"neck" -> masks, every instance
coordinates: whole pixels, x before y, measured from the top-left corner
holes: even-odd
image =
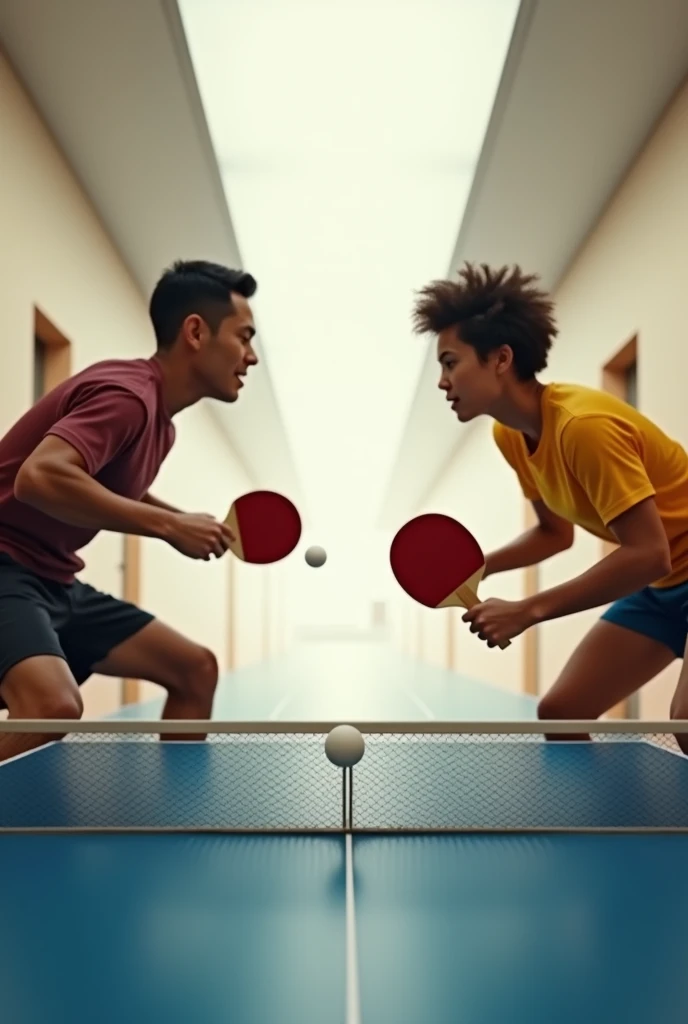
[[[157,351],[153,358],[161,370],[163,402],[170,417],[195,404],[204,397],[201,390],[177,352],[173,349],[169,351]]]
[[[520,382],[513,387],[510,392],[502,397],[492,411],[493,417],[505,426],[518,430],[532,440],[538,442],[542,432],[542,418],[541,399],[545,386],[536,380],[526,382]]]

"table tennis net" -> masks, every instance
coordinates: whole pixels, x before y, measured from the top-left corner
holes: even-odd
[[[206,741],[184,742],[199,729],[197,724],[174,723],[175,739],[160,741],[160,723],[124,722],[66,723],[66,733],[35,750],[0,763],[0,831],[57,830],[284,832],[412,832],[688,830],[688,764],[669,723],[656,723],[650,732],[644,723],[596,723],[590,740],[571,742],[556,724],[558,741],[546,736],[543,723],[361,725],[367,747],[363,758],[351,771],[334,767],[323,752],[327,728],[311,724],[212,723]],[[42,733],[40,723],[0,723],[0,742],[35,742]]]

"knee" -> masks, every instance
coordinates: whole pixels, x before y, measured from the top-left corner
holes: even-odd
[[[537,710],[538,719],[546,721],[570,721],[590,717],[580,713],[581,709],[573,706],[571,701],[556,694],[549,693],[543,696],[538,705]],[[545,732],[544,737],[548,740],[568,740],[589,741],[591,736],[587,733],[577,733]]]
[[[72,690],[66,690],[62,692],[44,693],[36,700],[35,709],[35,717],[46,719],[64,719],[77,720],[81,718],[83,713],[83,702],[80,692],[76,688]]]
[[[201,646],[194,646],[178,666],[175,687],[186,696],[192,696],[202,698],[212,697],[217,685],[219,674],[219,668],[217,660],[212,651]]]
[[[11,717],[22,719],[81,719],[83,712],[83,702],[80,690],[65,662],[54,658],[52,662],[46,662],[38,671],[33,660],[27,659],[12,667],[2,681],[2,696]]]
[[[565,720],[574,717],[569,703],[561,698],[553,694],[545,694],[541,698],[537,706],[537,716],[539,720]]]
[[[681,720],[688,719],[688,702],[682,694],[675,693],[670,704],[670,720]]]

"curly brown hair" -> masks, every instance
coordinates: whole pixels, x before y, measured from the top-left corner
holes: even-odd
[[[529,380],[546,367],[549,351],[558,331],[553,315],[553,303],[547,294],[536,286],[538,275],[524,273],[519,266],[494,269],[485,264],[477,265],[467,261],[458,272],[458,280],[435,280],[419,291],[413,314],[414,329],[418,333],[438,333],[449,328],[457,328],[460,340],[474,348],[479,358],[484,361],[489,353],[505,344],[512,349],[515,372],[520,380]]]

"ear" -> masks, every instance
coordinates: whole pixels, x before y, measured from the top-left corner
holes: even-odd
[[[513,351],[510,345],[502,345],[495,351],[495,367],[498,375],[502,375],[510,370],[513,365]]]
[[[182,325],[181,334],[186,344],[196,352],[201,347],[203,331],[205,326],[201,317],[197,314],[190,314],[184,321]]]

